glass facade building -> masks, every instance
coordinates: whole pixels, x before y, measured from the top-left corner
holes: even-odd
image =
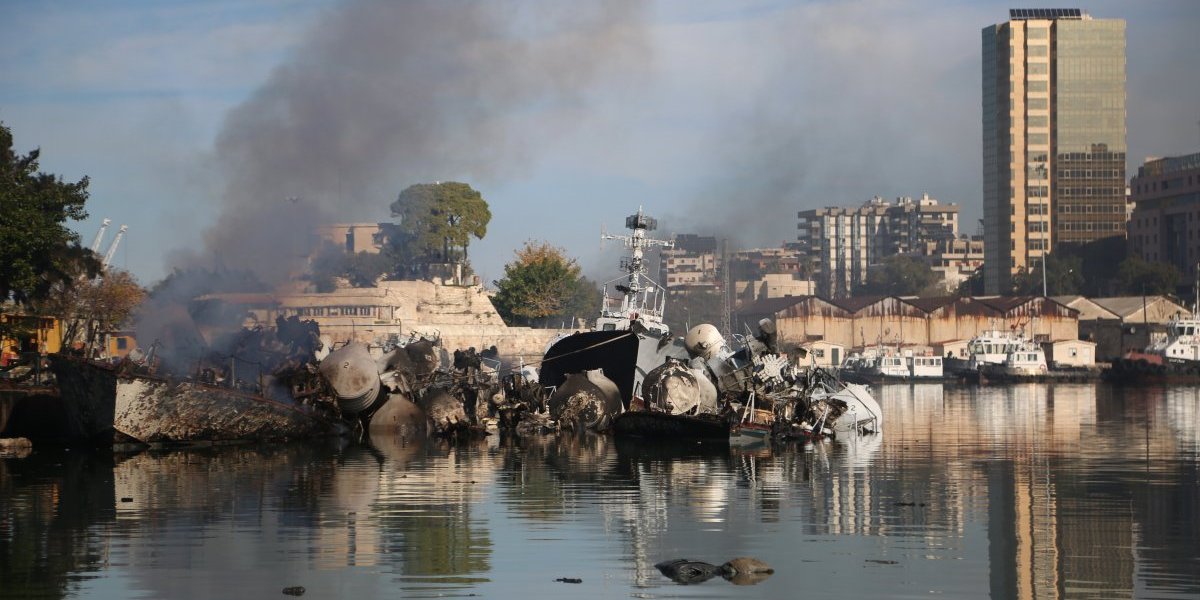
[[[1042,258],[1060,243],[1089,241],[1124,234],[1126,133],[1125,124],[1125,21],[1114,19],[1094,19],[1077,9],[1014,9],[1010,21],[982,29],[982,93],[985,254],[985,289],[990,294],[1009,293],[1011,276],[1024,269],[1039,269]]]

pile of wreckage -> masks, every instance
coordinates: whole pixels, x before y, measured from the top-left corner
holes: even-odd
[[[51,363],[68,417],[68,438],[98,441],[152,443],[303,438],[371,433],[429,434],[445,437],[480,436],[497,429],[527,436],[559,430],[609,432],[615,435],[663,439],[706,439],[745,443],[881,431],[881,408],[865,387],[845,382],[815,366],[801,367],[778,348],[774,323],[764,318],[755,333],[725,339],[713,325],[697,325],[683,337],[673,337],[662,319],[666,292],[647,278],[643,249],[671,244],[645,236],[657,223],[640,211],[625,220],[631,235],[603,237],[622,240],[633,252],[620,263],[626,272],[614,298],[604,286],[604,305],[593,329],[562,336],[550,344],[536,370],[524,364],[502,371],[497,349],[445,351],[436,335],[384,340],[370,345],[355,340],[338,346],[322,338],[316,322],[277,317],[274,328],[227,326],[240,314],[217,303],[169,304],[149,312],[144,321],[151,334],[139,338],[157,340],[148,353],[135,352],[116,365],[69,355],[55,355]]]
[[[625,399],[611,375],[620,376],[619,368],[584,370],[563,376],[561,385],[549,390],[546,405],[551,422],[567,430],[610,431],[616,435],[660,439],[684,438],[726,440],[736,443],[753,443],[776,439],[803,439],[850,433],[878,432],[882,424],[880,407],[864,386],[840,382],[832,373],[816,367],[801,368],[776,350],[773,323],[764,320],[756,336],[735,337],[736,349],[730,348],[714,326],[705,324],[692,328],[684,339],[659,338],[643,331],[651,343],[663,347],[661,360],[633,385],[637,392]],[[641,367],[634,369],[635,380]],[[547,361],[556,359],[550,352]]]
[[[560,431],[590,431],[642,437],[726,439],[732,442],[798,438],[878,430],[881,424],[878,406],[862,386],[842,383],[824,369],[800,368],[775,351],[773,332],[768,321],[757,336],[736,339],[740,347],[732,350],[711,325],[701,325],[666,345],[676,349],[642,377],[635,394],[626,397],[601,368],[566,374],[560,385],[545,386],[531,365],[502,370],[496,348],[446,351],[435,336],[416,336],[375,345],[351,341],[331,351],[321,341],[315,322],[280,318],[274,330],[248,329],[235,333],[228,354],[201,355],[186,375],[176,375],[154,352],[136,353],[114,365],[59,354],[52,361],[74,438],[125,443],[176,443],[307,438],[332,435],[362,436],[363,432],[474,438],[497,430],[525,436]]]

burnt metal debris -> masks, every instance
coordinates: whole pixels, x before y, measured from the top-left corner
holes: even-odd
[[[671,244],[647,236],[657,223],[640,211],[625,221],[632,235],[605,237],[622,241],[633,253],[620,263],[625,273],[613,287],[618,296],[606,297],[594,329],[555,339],[537,365],[503,365],[497,347],[445,349],[437,334],[324,344],[316,321],[278,317],[272,327],[229,326],[231,314],[205,303],[195,318],[185,306],[161,306],[152,316],[154,343],[112,365],[69,355],[54,356],[51,363],[67,414],[67,438],[106,442],[163,443],[307,438],[328,435],[362,436],[381,433],[426,434],[449,439],[477,438],[495,432],[526,437],[558,431],[670,439],[698,438],[740,444],[880,431],[880,407],[865,387],[842,382],[835,374],[803,363],[803,350],[789,355],[780,349],[773,321],[764,318],[755,330],[732,336],[706,323],[675,337],[662,320],[666,293],[646,275],[644,249]]]

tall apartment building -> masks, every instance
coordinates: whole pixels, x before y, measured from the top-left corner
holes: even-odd
[[[1128,227],[1130,253],[1149,262],[1166,262],[1172,264],[1190,279],[1196,276],[1197,264],[1200,260],[1200,152],[1188,155],[1147,160],[1139,169],[1130,184],[1132,202],[1134,208]]]
[[[671,293],[700,290],[714,290],[719,288],[718,271],[720,264],[720,255],[717,239],[713,236],[703,236],[692,234],[678,234],[673,237],[674,247],[660,250],[660,284]]]
[[[1012,9],[1009,21],[982,29],[983,183],[985,242],[985,288],[989,294],[1007,293],[1011,276],[1024,268],[1036,268],[1043,256],[1061,242],[1084,242],[1124,234],[1126,130],[1125,121],[1125,20],[1094,19],[1079,9]]]
[[[843,297],[852,295],[866,280],[869,267],[889,256],[914,252],[925,242],[957,238],[959,207],[955,204],[941,204],[926,194],[917,200],[907,197],[898,198],[894,204],[877,197],[856,208],[830,207],[798,212],[798,240],[806,254],[817,257],[817,292],[827,297]]]

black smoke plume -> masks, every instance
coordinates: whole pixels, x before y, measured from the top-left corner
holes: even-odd
[[[517,175],[540,155],[539,143],[568,121],[561,116],[587,114],[581,100],[590,86],[643,69],[648,57],[641,2],[629,0],[594,3],[418,0],[401,2],[356,0],[337,5],[321,16],[295,50],[246,101],[228,113],[215,144],[215,160],[224,183],[219,219],[207,234],[205,250],[175,257],[174,264],[186,273],[253,273],[268,289],[298,277],[317,245],[313,231],[324,223],[387,220],[389,204],[406,185],[437,180],[495,180]],[[147,304],[138,336],[148,344],[161,333],[161,327],[149,328],[159,307],[185,301],[197,287],[177,279]],[[205,292],[236,291],[206,281]]]

